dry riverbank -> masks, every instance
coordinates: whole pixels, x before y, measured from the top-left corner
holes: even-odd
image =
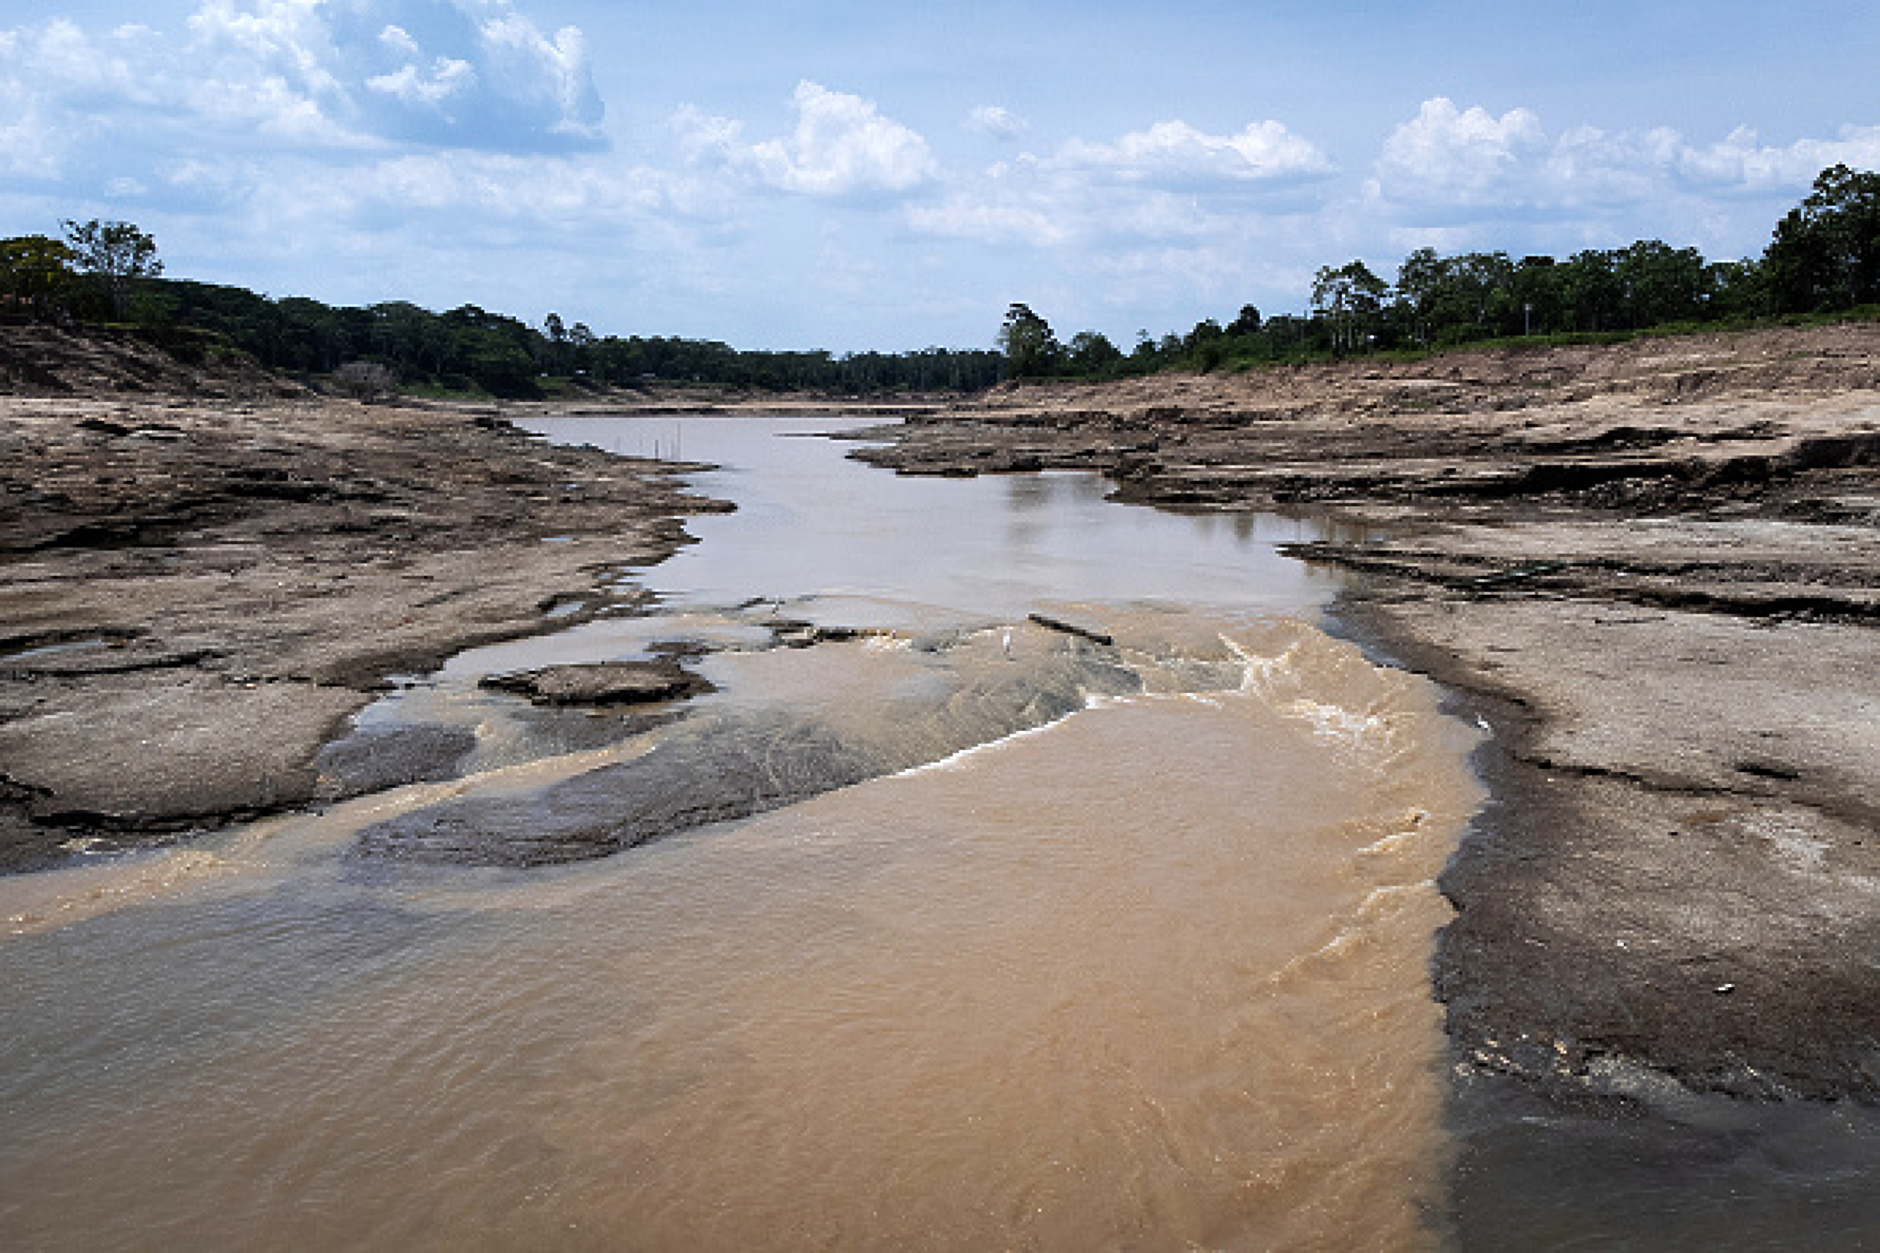
[[[155,379],[196,393],[182,398],[138,397],[119,353],[103,352],[75,395],[0,396],[0,871],[52,864],[76,849],[136,846],[191,829],[315,801],[334,788],[315,756],[342,723],[399,675],[425,671],[463,648],[632,608],[642,593],[622,576],[660,560],[685,540],[680,517],[714,505],[683,492],[672,467],[534,442],[482,409],[359,404],[311,397],[249,378]],[[402,745],[409,760],[374,759],[372,784],[382,786],[435,773],[463,747]]]
[[[1066,466],[1107,472],[1120,499],[1190,509],[1330,508],[1358,537],[1303,547],[1299,555],[1363,574],[1339,608],[1351,630],[1459,691],[1496,732],[1481,761],[1498,797],[1442,879],[1460,917],[1441,936],[1436,975],[1462,1065],[1524,1076],[1561,1095],[1638,1093],[1647,1066],[1696,1087],[1742,1094],[1880,1095],[1880,632],[1880,326],[1845,325],[1527,352],[1467,351],[1412,364],[1347,363],[1226,377],[1161,377],[1106,386],[1026,385],[909,424],[893,445],[857,455],[904,472],[956,474]]]
[[[1461,917],[1442,934],[1436,975],[1463,1063],[1573,1093],[1630,1091],[1640,1062],[1696,1086],[1746,1094],[1880,1094],[1880,646],[1880,327],[1858,325],[1543,351],[1458,353],[1413,364],[1352,363],[1245,375],[1009,388],[942,412],[910,402],[893,443],[858,455],[907,472],[955,474],[1061,466],[1105,471],[1123,499],[1189,509],[1314,508],[1353,525],[1298,555],[1360,573],[1339,609],[1352,631],[1457,690],[1496,731],[1482,762],[1498,798],[1442,880]],[[679,517],[703,507],[660,465],[537,444],[480,409],[362,405],[311,397],[241,369],[188,371],[133,343],[105,352],[47,340],[0,356],[0,408],[0,869],[52,864],[76,848],[132,845],[328,795],[342,769],[318,756],[336,728],[389,682],[469,646],[633,609],[640,594],[628,575],[684,543]],[[462,745],[402,743],[370,761],[370,787],[446,772]],[[629,408],[670,413],[680,398],[648,396]]]

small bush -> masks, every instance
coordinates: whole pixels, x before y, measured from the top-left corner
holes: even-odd
[[[334,386],[342,394],[364,402],[375,402],[397,393],[399,385],[398,376],[392,369],[378,362],[364,361],[353,361],[341,365],[332,375]]]

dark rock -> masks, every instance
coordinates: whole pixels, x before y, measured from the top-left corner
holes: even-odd
[[[476,734],[467,728],[413,725],[358,729],[323,749],[315,761],[322,793],[335,798],[359,795],[420,782],[434,782],[458,777],[460,763],[476,748]]]
[[[481,687],[523,696],[534,703],[544,705],[597,705],[641,704],[684,699],[712,689],[709,683],[667,659],[642,662],[619,661],[588,664],[556,666],[489,676],[480,681]]]

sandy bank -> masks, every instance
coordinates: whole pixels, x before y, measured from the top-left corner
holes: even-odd
[[[1348,363],[1251,374],[1009,388],[944,415],[914,419],[894,445],[858,455],[905,472],[954,474],[1064,466],[1104,470],[1123,499],[1188,509],[1326,508],[1351,530],[1298,554],[1363,573],[1340,608],[1354,631],[1462,693],[1497,732],[1481,762],[1498,796],[1441,881],[1461,915],[1441,936],[1436,977],[1461,1065],[1520,1076],[1561,1095],[1626,1093],[1641,1063],[1696,1087],[1750,1095],[1880,1095],[1880,632],[1880,326],[1852,326],[1647,340],[1611,347],[1460,353],[1411,364]]]

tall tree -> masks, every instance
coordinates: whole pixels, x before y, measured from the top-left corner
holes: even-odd
[[[83,224],[69,220],[62,223],[68,243],[76,255],[78,268],[97,277],[115,318],[121,320],[128,318],[131,293],[136,280],[160,275],[163,269],[153,237],[133,224],[119,221],[103,222],[93,219]]]
[[[1351,350],[1375,323],[1390,288],[1359,260],[1354,260],[1341,267],[1322,267],[1316,275],[1312,295],[1312,304],[1315,312],[1328,321],[1332,329],[1334,350]]]
[[[1411,252],[1399,266],[1396,282],[1398,315],[1414,339],[1427,344],[1433,341],[1440,327],[1442,306],[1450,280],[1450,263],[1441,258],[1432,247],[1422,247]]]
[[[1596,331],[1617,329],[1622,317],[1623,291],[1616,275],[1618,253],[1610,250],[1583,250],[1561,265],[1560,291],[1574,330]]]
[[[998,337],[998,346],[1005,357],[1008,377],[1017,378],[1048,374],[1057,364],[1062,351],[1048,322],[1023,303],[1014,303],[1009,307]]]
[[[1545,333],[1558,328],[1563,316],[1562,275],[1553,257],[1542,255],[1531,255],[1522,258],[1516,265],[1512,280],[1511,293],[1513,304],[1519,307],[1522,334]]]
[[[1853,170],[1843,163],[1825,168],[1815,179],[1811,193],[1779,223],[1764,258],[1771,290],[1778,306],[1785,311],[1809,311],[1880,302],[1880,174]]]

